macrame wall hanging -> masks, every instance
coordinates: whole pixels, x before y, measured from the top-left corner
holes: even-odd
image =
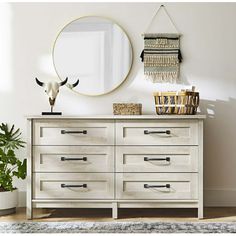
[[[152,19],[146,31],[147,32],[153,22],[154,19],[157,15],[160,9],[163,8],[171,23],[173,25],[176,32],[170,33],[143,33],[144,39],[144,49],[140,56],[144,65],[144,72],[145,78],[150,80],[154,83],[167,82],[172,83],[176,83],[179,77],[180,65],[182,58],[180,50],[180,35],[176,27],[167,11],[162,4]]]

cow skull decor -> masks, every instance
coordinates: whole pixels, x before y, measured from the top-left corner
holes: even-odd
[[[54,113],[53,108],[55,104],[56,98],[59,92],[59,88],[64,85],[67,84],[68,78],[68,76],[64,81],[60,82],[51,81],[47,83],[42,82],[35,78],[37,84],[45,89],[45,91],[49,98],[49,102],[51,109],[51,111],[49,112],[42,112],[42,115],[62,115],[62,113],[60,112],[55,112]],[[68,84],[68,86],[71,90],[79,84],[79,80],[78,80],[73,84]]]

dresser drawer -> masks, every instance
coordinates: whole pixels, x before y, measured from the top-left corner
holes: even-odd
[[[144,146],[118,146],[116,149],[116,171],[119,172],[198,172],[198,146]]]
[[[34,146],[33,149],[34,158],[33,167],[33,172],[114,172],[114,146]]]
[[[160,120],[156,121],[118,121],[116,125],[116,141],[118,145],[198,145],[198,122],[193,120],[194,121],[183,122],[185,121],[163,121]]]
[[[114,199],[114,178],[113,174],[109,173],[59,173],[61,174],[53,173],[35,173],[33,176],[33,198],[36,199]]]
[[[114,121],[105,121],[83,120],[67,122],[62,120],[58,121],[53,121],[47,120],[49,121],[34,121],[34,140],[33,144],[36,145],[114,145]]]
[[[116,173],[116,182],[116,195],[117,199],[164,199],[180,200],[183,199],[197,199],[198,195],[198,174],[194,173],[133,173]]]

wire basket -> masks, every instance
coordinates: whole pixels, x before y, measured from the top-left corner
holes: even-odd
[[[184,115],[194,115],[197,113],[197,109],[199,105],[199,92],[195,92],[193,86],[192,91],[187,90],[183,90],[179,92],[156,92],[152,95],[154,95],[156,109],[156,113],[159,115],[164,115],[168,114],[169,115],[173,114]]]

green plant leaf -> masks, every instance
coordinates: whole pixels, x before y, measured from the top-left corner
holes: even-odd
[[[25,142],[21,140],[20,135],[21,137],[20,129],[14,130],[14,125],[9,129],[8,125],[3,123],[0,126],[0,147],[4,147],[8,149],[17,149],[21,147],[24,147]]]
[[[23,162],[22,162],[18,160],[17,164],[18,168],[18,171],[15,171],[14,170],[13,175],[19,178],[24,179],[26,178],[26,159],[24,159]]]
[[[7,155],[8,163],[12,165],[15,165],[17,163],[17,159],[13,150],[9,149],[11,150],[8,150]]]

